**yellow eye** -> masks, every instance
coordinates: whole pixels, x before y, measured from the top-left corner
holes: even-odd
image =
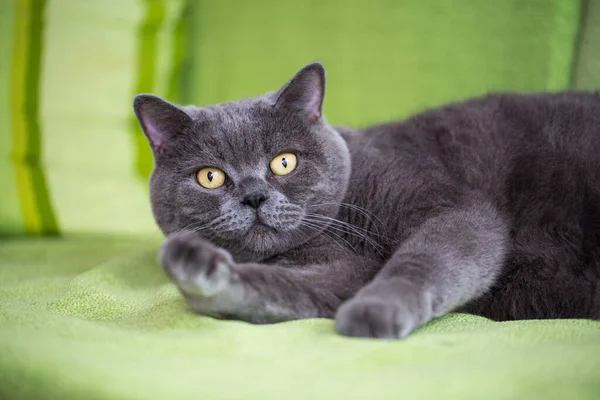
[[[220,187],[224,184],[225,180],[225,173],[219,169],[210,167],[200,169],[197,174],[197,180],[200,185],[205,188],[210,189],[215,189]]]
[[[282,153],[277,156],[271,160],[270,164],[270,168],[273,174],[281,176],[286,175],[292,172],[296,168],[297,162],[297,157],[292,153]]]

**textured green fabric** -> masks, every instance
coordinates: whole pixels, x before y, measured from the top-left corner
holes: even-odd
[[[331,321],[311,320],[264,326],[202,318],[189,312],[172,284],[165,279],[155,260],[159,239],[151,216],[146,181],[152,162],[148,146],[131,113],[132,96],[139,91],[152,92],[178,102],[215,103],[276,89],[300,67],[313,60],[324,61],[329,73],[325,113],[331,122],[359,126],[405,116],[426,107],[495,90],[550,90],[598,87],[598,8],[596,2],[572,0],[417,0],[329,1],[113,0],[91,1],[51,0],[0,0],[0,236],[63,233],[63,239],[7,239],[0,242],[0,399],[135,399],[474,398],[600,398],[600,323],[585,321],[532,321],[496,323],[472,316],[454,315],[432,323],[402,342],[382,342],[348,339],[334,335]]]
[[[13,399],[232,399],[406,399],[421,398],[466,399],[518,398],[527,399],[600,399],[600,322],[573,320],[496,323],[479,317],[455,315],[434,322],[402,341],[375,341],[343,338],[336,335],[330,320],[309,320],[262,326],[230,321],[219,321],[190,314],[173,285],[166,280],[155,261],[156,238],[142,240],[90,237],[74,239],[37,239],[4,241],[0,246],[0,398]]]

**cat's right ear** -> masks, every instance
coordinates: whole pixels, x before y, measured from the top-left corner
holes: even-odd
[[[312,122],[321,121],[322,113],[322,108],[325,92],[325,70],[322,64],[315,62],[304,67],[285,85],[276,93],[275,108],[288,107],[301,113]]]
[[[147,94],[140,94],[135,97],[133,104],[134,111],[139,123],[149,142],[155,155],[161,153],[167,140],[174,135],[181,132],[192,123],[191,118],[182,110],[176,106],[156,96]]]

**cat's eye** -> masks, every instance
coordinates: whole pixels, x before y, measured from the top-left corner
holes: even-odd
[[[210,167],[200,169],[197,173],[197,180],[200,185],[205,188],[210,189],[215,189],[221,187],[225,182],[225,174],[221,169]]]
[[[297,162],[297,156],[292,153],[282,153],[277,156],[271,160],[270,164],[270,168],[273,174],[281,176],[286,175],[292,172],[296,168]]]

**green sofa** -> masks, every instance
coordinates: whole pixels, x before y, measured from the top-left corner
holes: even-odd
[[[130,109],[134,93],[151,92],[181,103],[208,104],[254,95],[277,88],[301,66],[316,59],[324,63],[329,74],[325,113],[331,123],[359,126],[402,117],[445,102],[498,90],[529,91],[600,88],[600,9],[600,2],[589,0],[389,0],[355,1],[112,0],[84,1],[54,0],[1,0],[0,5],[0,359],[0,399],[382,399],[441,398],[600,399],[600,322],[577,320],[497,322],[457,313],[432,322],[401,342],[340,338],[329,320],[307,320],[261,326],[201,317],[190,312],[155,260],[161,236],[153,222],[147,192],[153,157]]]

